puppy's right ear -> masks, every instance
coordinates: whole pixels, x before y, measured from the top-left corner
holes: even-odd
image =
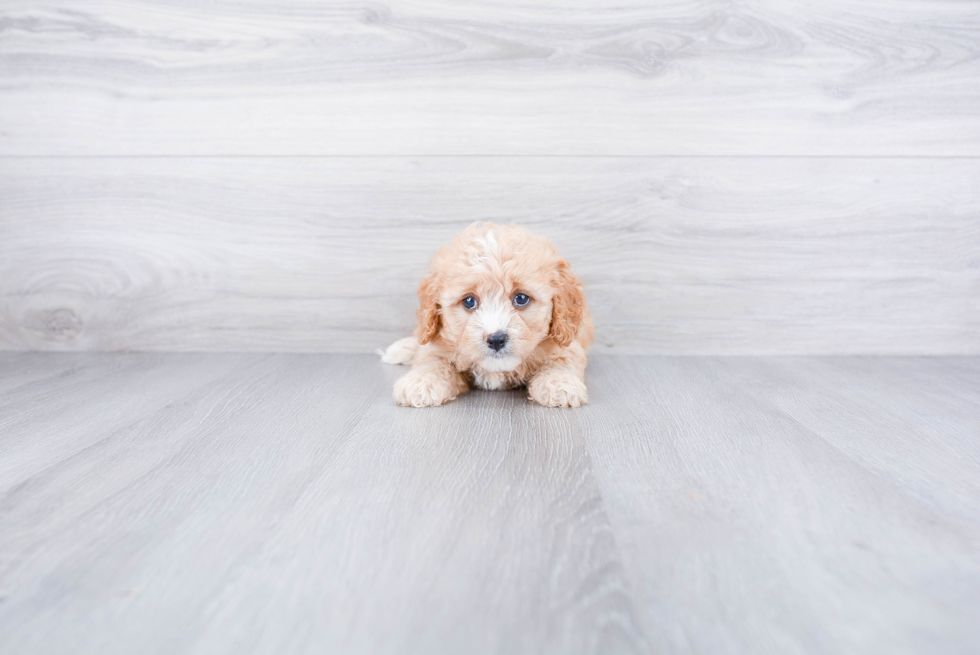
[[[433,340],[439,332],[441,325],[439,307],[437,300],[439,293],[436,272],[431,272],[423,279],[418,290],[418,296],[420,305],[417,311],[417,334],[420,344],[426,344]]]
[[[572,273],[570,266],[566,260],[559,260],[557,267],[556,291],[553,297],[552,321],[548,335],[562,348],[568,347],[576,337],[580,327],[585,306],[585,300],[583,288],[579,278]]]

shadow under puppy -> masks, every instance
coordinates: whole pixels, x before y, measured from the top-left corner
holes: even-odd
[[[518,226],[475,222],[436,253],[418,291],[420,304],[414,335],[391,344],[381,358],[385,363],[413,365],[411,371],[394,384],[394,398],[399,405],[419,407],[439,406],[472,388],[503,389],[526,386],[531,400],[547,407],[578,407],[588,402],[584,373],[594,332],[581,283],[548,240]]]

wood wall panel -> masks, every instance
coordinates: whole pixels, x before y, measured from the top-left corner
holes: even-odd
[[[598,329],[597,351],[613,353],[980,353],[980,159],[708,158],[395,158],[154,158],[0,159],[0,347],[7,349],[76,350],[370,351],[410,332],[416,303],[415,286],[435,249],[472,221],[518,222],[550,237],[584,278]]]
[[[11,155],[709,155],[980,155],[980,14],[974,1],[832,1],[816,3],[770,0],[645,3],[598,0],[555,3],[551,0],[463,3],[442,0],[344,4],[312,0],[192,1],[4,0],[0,36],[0,154]]]

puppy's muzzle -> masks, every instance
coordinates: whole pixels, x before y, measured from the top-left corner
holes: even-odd
[[[508,336],[503,330],[489,335],[486,340],[489,347],[495,351],[498,352],[506,346],[508,340]]]

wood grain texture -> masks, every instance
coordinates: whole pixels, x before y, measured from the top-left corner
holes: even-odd
[[[405,413],[391,401],[391,383],[400,371],[384,368],[375,357],[208,355],[90,355],[72,377],[34,380],[2,398],[3,470],[0,564],[0,638],[5,653],[480,652],[508,653],[646,652],[645,642],[631,614],[628,591],[581,438],[561,413],[527,412],[521,393],[484,395],[480,404],[458,404],[439,414]]]
[[[980,646],[980,449],[980,360],[850,358],[840,359],[762,358],[597,358],[590,370],[591,410],[580,415],[602,494],[644,626],[655,653],[974,653]]]
[[[694,354],[980,354],[980,159],[405,158],[59,159],[0,159],[0,349],[79,350],[185,350],[369,352],[411,332],[418,283],[434,250],[473,220],[516,221],[550,237],[586,282],[601,353]]]
[[[406,369],[381,365],[374,356],[329,355],[0,353],[0,643],[5,653],[275,653],[376,652],[477,653],[974,653],[980,646],[980,358],[595,358],[587,373],[593,403],[580,410],[550,410],[529,404],[520,392],[474,392],[442,408],[417,411],[394,406],[390,385]]]
[[[608,0],[555,4],[549,0],[466,3],[439,0],[336,4],[307,0],[238,2],[67,0],[4,0],[0,26],[0,155],[388,155],[392,154],[645,155],[980,155],[980,13],[972,0],[934,2],[926,0],[803,3],[789,0],[767,0],[630,3]]]

